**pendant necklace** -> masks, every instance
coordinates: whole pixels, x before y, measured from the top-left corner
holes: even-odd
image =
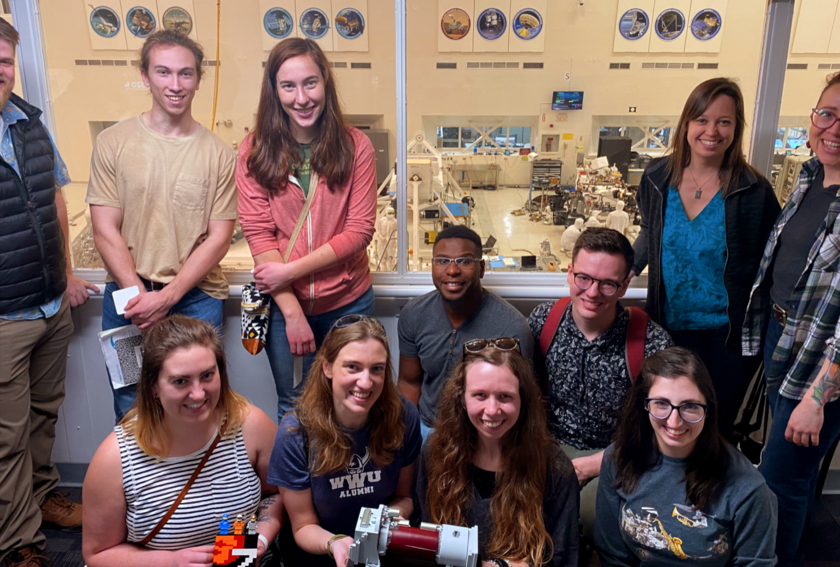
[[[691,176],[694,182],[696,187],[695,194],[695,199],[701,199],[702,193],[702,188],[713,178],[718,176],[719,172],[714,174],[701,184],[698,184],[696,179],[689,167],[685,168]]]

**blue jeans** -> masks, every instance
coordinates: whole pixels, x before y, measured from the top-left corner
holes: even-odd
[[[196,287],[182,297],[170,311],[169,314],[179,314],[206,321],[218,329],[223,326],[223,300],[213,298]],[[112,294],[120,289],[115,282],[111,282],[106,285],[103,301],[102,330],[105,331],[132,324],[130,320],[116,313]],[[136,394],[136,385],[130,385],[115,390],[109,376],[108,382],[112,390],[114,398],[114,408],[117,424],[134,405]]]
[[[787,370],[787,364],[772,360],[772,352],[782,334],[782,326],[772,319],[767,330],[764,354],[768,401],[773,419],[759,468],[767,483],[778,499],[778,524],[776,550],[780,565],[794,565],[799,544],[814,500],[820,464],[826,453],[840,433],[840,401],[829,403],[824,408],[824,422],[820,435],[818,446],[801,447],[785,439],[785,432],[790,416],[800,402],[780,395],[779,388]]]
[[[294,387],[294,360],[287,337],[285,319],[276,304],[272,303],[271,316],[265,349],[274,378],[278,400],[278,423],[287,412],[292,410],[295,402],[302,390],[303,385],[314,357],[314,353],[307,354],[303,360],[303,378],[298,386]],[[314,336],[316,348],[320,348],[327,334],[336,320],[346,315],[357,314],[372,316],[374,305],[374,293],[371,287],[357,299],[342,307],[319,315],[307,315],[306,318]]]

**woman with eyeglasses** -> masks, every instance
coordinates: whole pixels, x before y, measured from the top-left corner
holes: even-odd
[[[434,430],[428,439],[418,466],[415,496],[416,521],[478,527],[482,567],[504,566],[577,565],[579,492],[576,476],[569,460],[549,434],[539,389],[528,361],[521,355],[517,338],[474,339],[464,344],[464,356],[445,385],[439,401]]]
[[[269,481],[279,486],[292,528],[280,533],[284,565],[296,565],[345,567],[360,509],[385,504],[400,511],[402,518],[408,518],[413,510],[411,491],[416,459],[420,451],[421,441],[417,408],[398,394],[391,365],[388,338],[380,323],[366,316],[350,315],[338,319],[319,350],[294,411],[286,415],[280,423],[269,469]]]
[[[676,344],[696,351],[709,370],[720,404],[719,428],[725,437],[729,437],[747,389],[761,361],[759,356],[741,356],[741,331],[753,281],[756,275],[765,245],[780,208],[769,182],[745,161],[742,140],[746,125],[743,96],[737,82],[724,78],[714,78],[699,84],[688,97],[674,133],[669,155],[652,161],[646,169],[639,187],[637,197],[642,217],[640,234],[634,244],[636,255],[632,273],[639,274],[648,266],[647,310],[652,319],[667,330]]]
[[[302,388],[295,384],[294,356],[304,356],[304,377],[314,355],[334,321],[349,313],[373,314],[374,299],[367,250],[374,233],[376,210],[376,170],[372,144],[362,132],[347,125],[341,109],[336,83],[326,56],[316,42],[303,38],[288,38],[276,44],[266,61],[254,131],[242,141],[236,168],[239,220],[255,263],[254,279],[258,289],[273,298],[266,349],[278,396],[278,420],[291,409]]]
[[[605,452],[597,498],[595,539],[602,566],[652,565],[775,566],[776,499],[752,464],[723,439],[717,428],[718,408],[715,391],[704,364],[695,353],[680,347],[672,347],[650,356],[644,364],[641,378],[629,392],[614,442]]]

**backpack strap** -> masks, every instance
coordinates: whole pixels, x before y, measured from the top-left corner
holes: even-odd
[[[539,344],[540,352],[545,357],[559,327],[563,314],[571,299],[570,297],[562,297],[552,307],[548,314],[540,334]]]
[[[626,364],[630,374],[631,381],[635,383],[639,376],[645,359],[645,353],[646,331],[649,319],[648,313],[642,309],[635,307],[629,307],[627,310],[629,314],[629,320],[626,340],[625,355]]]

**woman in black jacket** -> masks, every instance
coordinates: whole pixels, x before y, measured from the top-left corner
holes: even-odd
[[[768,181],[744,160],[742,141],[745,125],[743,97],[737,83],[725,78],[715,78],[701,83],[689,94],[680,118],[669,156],[652,161],[645,171],[637,196],[642,216],[641,231],[635,245],[636,261],[632,271],[637,275],[648,265],[647,310],[652,318],[668,330],[676,344],[696,351],[709,369],[720,403],[719,427],[722,434],[729,438],[746,390],[760,363],[760,357],[742,357],[740,335],[750,291],[770,231],[780,210],[779,205]]]

